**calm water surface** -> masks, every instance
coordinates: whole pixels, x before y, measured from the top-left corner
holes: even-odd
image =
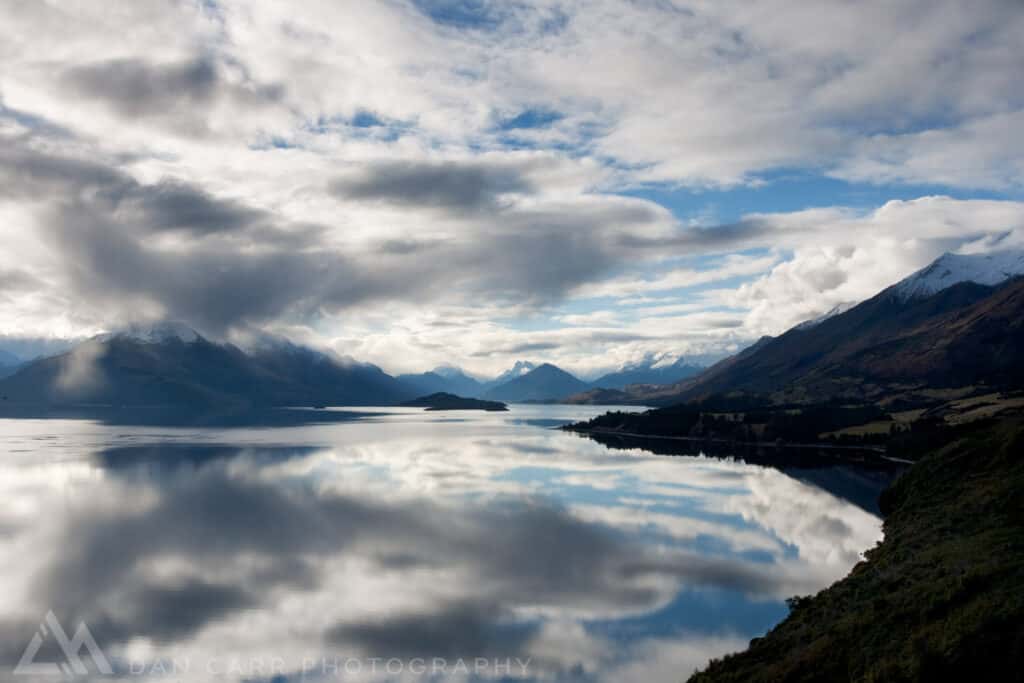
[[[355,421],[291,428],[213,429],[109,426],[82,420],[0,420],[0,570],[4,599],[0,605],[1,678],[31,680],[12,672],[49,610],[70,636],[84,622],[118,678],[134,680],[471,680],[476,679],[678,681],[711,658],[739,649],[786,616],[785,597],[815,592],[844,575],[881,536],[879,517],[840,497],[852,478],[862,491],[864,482],[849,471],[789,472],[722,459],[654,456],[639,450],[614,450],[551,426],[596,415],[606,408],[515,405],[509,413],[425,412],[415,409],[358,409],[367,414]],[[66,662],[54,638],[46,637],[32,662]],[[84,646],[80,658],[92,670],[97,665]]]

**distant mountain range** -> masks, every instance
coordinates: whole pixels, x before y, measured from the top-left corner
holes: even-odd
[[[618,371],[606,374],[590,383],[592,387],[604,389],[622,389],[629,385],[638,384],[672,384],[698,374],[704,370],[704,366],[691,363],[681,357],[674,362],[666,364],[650,358],[638,363],[628,364]]]
[[[481,381],[452,366],[441,366],[429,372],[392,377],[373,365],[317,351],[279,338],[261,337],[245,347],[209,340],[182,322],[162,322],[149,325],[137,325],[89,339],[61,353],[25,363],[13,354],[0,352],[0,393],[10,403],[50,406],[111,405],[116,406],[217,406],[232,408],[302,405],[393,405],[430,394],[445,393],[462,397],[506,401],[555,401],[598,385],[581,380],[553,365],[520,361],[491,381]],[[597,381],[623,386],[628,383],[686,376],[696,369],[678,361],[670,365],[636,364]]]
[[[587,382],[550,363],[537,364],[529,361],[519,360],[513,366],[490,381],[481,381],[452,366],[445,366],[426,373],[399,375],[397,379],[413,387],[422,394],[444,392],[467,397],[478,397],[511,402],[534,401],[557,401],[580,392],[592,392],[591,396],[602,398],[597,402],[614,403],[617,393],[608,390],[622,389],[629,385],[640,384],[664,385],[674,383],[703,371],[704,367],[681,358],[667,364],[663,359],[648,358],[639,362],[628,364],[618,371],[606,374],[591,382]]]

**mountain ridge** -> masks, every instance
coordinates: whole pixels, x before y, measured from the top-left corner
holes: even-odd
[[[298,405],[391,405],[415,396],[413,391],[371,364],[347,364],[324,353],[294,344],[276,349],[264,348],[247,352],[232,344],[209,341],[200,335],[167,335],[159,337],[114,334],[97,336],[64,353],[31,362],[0,382],[0,392],[9,402],[49,405],[93,404],[143,406],[231,407],[235,408]]]
[[[488,389],[482,396],[487,399],[511,402],[557,400],[588,389],[590,385],[551,363],[544,363],[513,379]]]

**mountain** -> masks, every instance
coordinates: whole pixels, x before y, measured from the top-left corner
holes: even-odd
[[[23,363],[19,357],[7,351],[0,349],[0,378],[6,377],[14,373]]]
[[[538,366],[532,362],[519,360],[515,362],[512,368],[500,374],[492,380],[483,384],[484,390],[487,391],[522,376],[535,369]]]
[[[790,400],[813,401],[833,396],[872,398],[898,385],[940,387],[964,386],[976,383],[995,385],[1022,379],[1024,364],[1024,280],[1016,279],[995,287],[963,281],[932,294],[905,299],[899,284],[847,311],[810,328],[795,328],[760,345],[757,349],[717,365],[662,396],[661,401],[678,401],[732,392],[767,394]]]
[[[151,406],[243,408],[256,406],[393,404],[415,395],[410,390],[375,366],[344,360],[286,342],[260,345],[248,353],[234,345],[211,342],[187,326],[176,323],[127,330],[92,338],[59,355],[33,361],[0,382],[0,394],[13,403],[58,406],[81,405]]]
[[[115,338],[130,340],[144,344],[157,344],[175,341],[186,343],[196,342],[200,336],[198,332],[183,322],[177,321],[161,321],[151,324],[133,324],[121,330],[101,336],[106,339]]]
[[[417,374],[404,374],[397,377],[399,381],[410,387],[420,395],[439,393],[446,393],[469,397],[476,397],[482,394],[484,389],[483,383],[465,374],[461,369],[451,366],[441,366],[431,371]]]
[[[698,374],[704,370],[703,366],[693,364],[680,357],[673,363],[659,365],[657,360],[653,358],[648,358],[638,363],[627,365],[615,372],[606,374],[591,382],[592,387],[607,389],[624,389],[627,385],[638,384],[672,384]]]
[[[386,373],[376,365],[358,362],[350,358],[339,358],[307,347],[294,344],[282,339],[278,344],[259,347],[250,352],[250,357],[262,370],[270,373],[275,379],[266,399],[277,405],[304,405],[313,404],[336,405],[391,405],[416,395],[416,391]]]
[[[944,289],[961,282],[971,282],[983,285],[994,286],[1012,277],[1024,274],[1024,250],[1007,250],[988,254],[962,255],[946,253],[929,265],[893,286],[891,293],[903,300],[928,297]]]
[[[588,384],[552,364],[544,363],[514,378],[487,390],[483,397],[487,399],[514,402],[556,400],[587,390]]]

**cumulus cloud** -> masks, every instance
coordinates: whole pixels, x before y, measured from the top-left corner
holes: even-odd
[[[372,3],[310,6],[300,17],[272,3],[134,3],[114,17],[96,8],[15,2],[0,29],[0,233],[7,248],[0,258],[1,327],[6,333],[79,336],[137,317],[181,317],[215,335],[249,326],[285,331],[402,372],[463,358],[478,373],[498,372],[518,352],[536,352],[585,373],[659,353],[719,354],[848,300],[866,297],[947,249],[991,249],[1017,240],[1023,152],[1020,146],[1023,14],[1010,2],[926,2],[722,3],[538,2],[498,6],[492,3]],[[810,187],[801,210],[779,213],[767,196],[778,175],[790,172],[851,183],[849,192],[819,198]],[[714,222],[631,195],[653,188],[713,206],[736,186],[767,191]],[[909,197],[907,186],[924,185],[958,197],[884,203],[887,196]],[[858,196],[860,186],[876,187],[872,207]],[[844,26],[841,36],[820,27]]]

